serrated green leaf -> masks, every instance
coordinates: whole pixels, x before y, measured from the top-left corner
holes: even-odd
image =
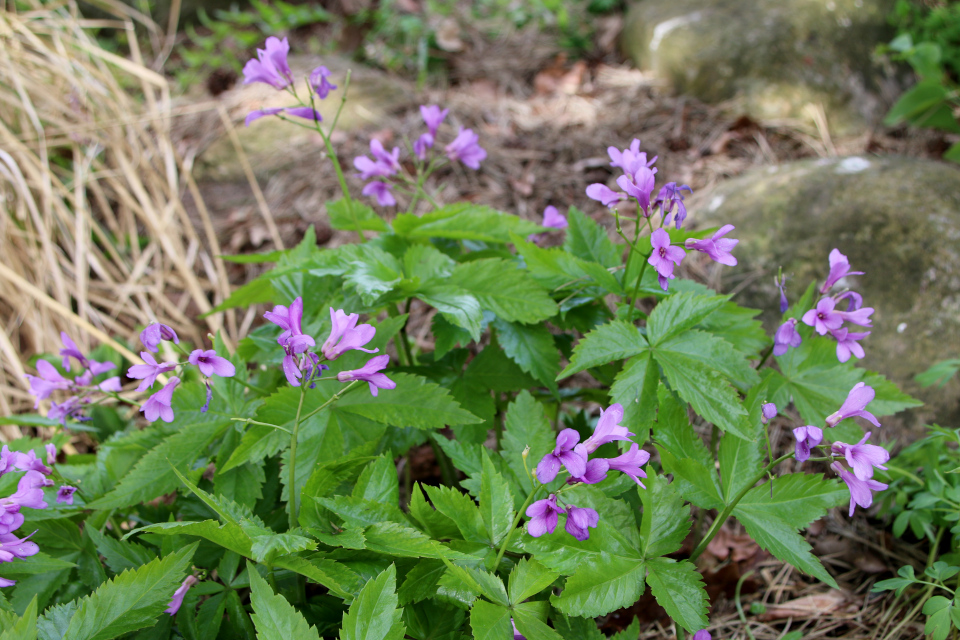
[[[509,242],[511,233],[524,236],[541,231],[542,227],[513,215],[501,212],[484,205],[477,205],[465,202],[461,202],[444,206],[425,215],[399,214],[392,223],[396,233],[402,236],[414,238],[444,238],[499,243]]]
[[[391,373],[390,377],[397,385],[395,389],[381,392],[376,398],[367,393],[355,392],[344,395],[331,409],[334,414],[347,413],[360,416],[386,425],[402,427],[414,427],[424,429],[440,429],[449,425],[476,424],[481,420],[461,407],[450,396],[447,390],[418,376],[400,373]]]
[[[457,266],[450,278],[450,283],[471,294],[478,300],[482,308],[489,310],[505,321],[527,324],[538,323],[557,314],[558,307],[546,291],[515,264],[498,258],[467,261]]]
[[[36,640],[38,632],[37,623],[37,598],[35,595],[26,608],[22,617],[11,627],[6,629],[0,636],[0,640]]]
[[[447,547],[423,534],[415,529],[395,523],[387,522],[373,524],[366,529],[364,533],[366,549],[380,553],[401,557],[415,557],[441,559],[465,559],[470,557]]]
[[[897,385],[882,375],[871,371],[866,371],[862,381],[866,384],[874,388],[876,395],[869,408],[872,413],[877,416],[883,416],[892,415],[905,409],[920,406],[924,403],[901,391]]]
[[[505,422],[505,429],[501,444],[501,455],[527,493],[535,488],[535,484],[528,475],[523,462],[523,452],[526,447],[530,447],[527,459],[532,474],[532,469],[539,460],[554,448],[556,436],[546,417],[544,406],[536,400],[527,390],[520,392],[508,407]]]
[[[772,490],[766,483],[749,491],[739,503],[733,513],[748,511],[757,519],[762,518],[763,514],[771,514],[798,529],[806,528],[810,523],[824,516],[828,509],[847,503],[850,491],[836,479],[827,480],[820,474],[793,473],[774,478]]]
[[[169,605],[174,592],[181,584],[198,545],[195,543],[162,559],[158,558],[136,570],[128,570],[100,586],[95,592],[79,601],[77,610],[70,622],[66,635],[73,640],[107,640],[152,625]]]
[[[479,387],[497,392],[517,392],[537,385],[535,380],[520,369],[518,365],[508,358],[494,338],[489,345],[482,349],[470,362],[464,374],[464,378]]]
[[[646,569],[644,560],[625,561],[625,559],[602,553],[596,562],[584,563],[566,582],[563,590],[559,596],[552,596],[551,601],[556,608],[568,615],[591,617],[601,616],[634,603],[643,594]]]
[[[389,232],[389,227],[375,212],[371,207],[358,201],[343,198],[326,203],[326,209],[332,228],[347,231],[361,231],[366,230],[380,232]]]
[[[498,604],[505,606],[509,605],[509,600],[506,589],[501,579],[497,576],[481,569],[451,564],[447,566],[447,571],[475,592]]]
[[[776,358],[782,375],[787,381],[786,389],[790,393],[795,406],[805,424],[817,425],[823,423],[826,417],[839,409],[850,390],[863,377],[863,370],[857,369],[849,362],[842,364],[837,361],[834,341],[816,336],[804,340],[800,347],[791,349],[784,355]]]
[[[511,612],[505,607],[483,601],[477,601],[470,611],[470,623],[474,640],[513,640],[513,631],[511,623]]]
[[[566,640],[605,640],[607,637],[598,629],[596,621],[592,618],[585,618],[577,616],[566,616],[558,613],[551,616],[554,627],[561,635]],[[620,633],[614,636],[617,640],[636,640],[639,636],[639,630],[636,636],[620,637]]]
[[[290,533],[276,533],[258,526],[241,523],[241,528],[251,537],[251,555],[253,559],[260,563],[278,556],[296,553],[303,550],[316,550],[316,543],[306,537]]]
[[[544,325],[526,325],[506,322],[499,319],[494,322],[499,342],[507,356],[517,364],[525,372],[531,375],[554,393],[557,392],[556,376],[560,366],[560,355],[554,343],[552,335]]]
[[[647,342],[635,326],[624,321],[615,320],[598,328],[584,336],[575,347],[568,366],[558,375],[558,380],[589,368],[632,357],[644,352],[648,347]]]
[[[347,526],[355,528],[362,528],[380,522],[394,522],[399,524],[408,525],[409,523],[402,511],[397,506],[390,504],[385,504],[348,496],[334,496],[329,498],[325,497],[315,498],[309,496],[309,500],[315,500],[324,507],[337,514],[346,522]]]
[[[635,442],[644,442],[648,439],[650,426],[655,417],[658,405],[657,391],[660,380],[659,368],[648,350],[625,361],[622,369],[616,376],[610,390],[611,401],[623,405],[624,416],[620,424],[635,434]]]
[[[663,476],[653,476],[651,471],[651,477],[646,481],[647,489],[639,491],[643,507],[643,516],[641,524],[642,549],[644,557],[649,559],[670,554],[679,550],[690,529],[692,522],[690,510],[676,490]]]
[[[403,583],[398,590],[399,602],[404,605],[414,602],[418,602],[434,596],[437,592],[437,586],[440,579],[446,572],[446,567],[441,561],[431,560],[422,560],[407,573]]]
[[[397,469],[391,456],[382,455],[366,466],[361,473],[351,495],[356,498],[389,504],[399,504],[399,491]]]
[[[580,259],[560,247],[552,248],[542,248],[515,235],[511,239],[519,254],[523,257],[527,268],[533,278],[552,291],[562,291],[593,283],[604,289],[595,291],[598,295],[604,291],[619,295],[623,295],[623,288],[610,271],[601,264]]]
[[[91,538],[96,546],[97,552],[104,557],[106,563],[113,572],[118,574],[128,569],[135,569],[148,563],[156,557],[156,553],[134,542],[123,540],[119,540],[101,533],[94,527],[84,527],[84,533]]]
[[[421,485],[417,483],[412,487],[410,504],[408,508],[410,516],[419,524],[421,529],[434,539],[459,538],[460,532],[453,520],[436,510],[426,502]]]
[[[73,568],[77,564],[53,557],[41,552],[29,557],[19,559],[17,562],[13,562],[3,567],[3,576],[9,578],[18,578],[22,576],[26,576]]]
[[[435,308],[451,323],[467,331],[473,341],[479,340],[482,329],[483,316],[480,302],[476,297],[466,290],[454,285],[430,282],[418,289],[414,295]]]
[[[487,531],[494,546],[498,546],[510,530],[512,526],[515,514],[513,509],[514,501],[507,483],[495,468],[485,447],[482,451],[482,466],[481,487],[479,497],[479,508]]]
[[[75,613],[78,605],[76,600],[67,603],[49,607],[37,620],[39,636],[40,640],[63,640],[69,625],[70,621]]]
[[[657,346],[655,351],[658,355],[666,353],[675,354],[682,354],[701,361],[703,366],[718,371],[742,391],[760,383],[760,377],[741,352],[722,339],[699,330],[690,330],[681,334],[672,336],[664,340]]]
[[[320,638],[316,628],[310,625],[303,616],[282,596],[275,594],[253,565],[248,563],[247,567],[250,578],[251,594],[251,603],[254,613],[251,617],[256,627],[258,640],[307,640]]]
[[[457,490],[449,487],[424,486],[430,500],[438,511],[453,521],[459,529],[464,539],[472,542],[489,543],[489,537],[486,533],[482,515],[473,499]]]
[[[249,537],[237,524],[229,523],[221,524],[215,520],[206,520],[197,522],[170,522],[158,523],[135,529],[126,535],[125,539],[137,533],[151,533],[170,536],[179,535],[190,535],[204,538],[220,546],[249,558],[251,554],[251,541]]]
[[[779,559],[837,589],[837,584],[820,562],[811,552],[811,546],[797,533],[796,528],[777,517],[766,513],[760,514],[753,510],[738,509],[733,510],[736,517],[745,527],[747,532],[760,547],[770,552]]]
[[[518,604],[542,591],[552,584],[558,578],[559,574],[545,567],[535,560],[523,558],[514,568],[509,577],[509,593],[510,601],[514,604]]]
[[[402,609],[397,609],[399,603],[396,593],[396,568],[391,564],[385,571],[381,572],[376,579],[368,582],[357,596],[344,616],[339,640],[402,640],[405,628],[401,620]]]
[[[472,341],[472,337],[468,331],[453,324],[440,313],[434,315],[431,325],[431,331],[435,339],[435,345],[434,356],[435,360],[441,359],[455,347],[458,343],[464,347]]]
[[[356,292],[365,305],[373,305],[379,297],[392,291],[402,280],[402,268],[398,260],[392,255],[380,248],[369,244],[362,244],[356,250],[357,254],[355,258],[349,261],[349,268],[344,277],[344,285]]]
[[[296,555],[288,555],[275,558],[273,562],[275,567],[287,569],[297,573],[327,588],[331,593],[348,600],[358,593],[364,584],[364,580],[355,572],[344,564],[325,558],[320,554],[314,554],[307,557]]]
[[[648,572],[647,581],[657,601],[674,621],[692,634],[708,625],[707,614],[708,598],[702,578],[694,565],[686,560],[678,562],[667,558],[658,558],[647,562]]]
[[[685,332],[703,321],[729,301],[729,296],[720,296],[700,295],[688,292],[672,294],[659,303],[650,314],[647,324],[647,339],[652,346],[656,347],[669,338]]]
[[[519,632],[528,640],[563,640],[559,633],[547,625],[544,619],[535,613],[532,607],[528,608],[529,605],[536,605],[541,604],[532,602],[520,605],[514,608],[513,613],[514,622]]]
[[[586,261],[595,262],[607,268],[620,265],[621,252],[610,240],[606,230],[575,207],[570,207],[568,214],[568,226],[564,245],[564,249],[573,255]]]

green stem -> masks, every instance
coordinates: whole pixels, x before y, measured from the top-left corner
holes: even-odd
[[[628,300],[628,310],[627,323],[632,322],[633,313],[639,291],[646,268],[648,264],[649,255],[647,255],[643,261],[640,272],[639,274],[631,296]]]
[[[756,640],[750,629],[742,606],[740,598],[742,583],[755,572],[751,570],[741,576],[735,586],[735,603],[738,615],[743,624],[747,634],[751,640]]]
[[[497,556],[494,566],[494,571],[498,567],[515,532],[523,515],[535,497],[545,485],[540,484],[528,496],[526,500],[518,512],[507,535],[502,544]]]
[[[238,418],[233,418],[230,420],[234,421],[244,423],[271,427],[283,431],[287,433],[291,433],[291,431],[281,426],[270,423],[262,422],[250,419]]]
[[[412,301],[409,297],[406,301],[404,313],[408,315],[407,321],[405,321],[399,332],[402,339],[402,344],[405,350],[409,366],[416,366],[416,362],[410,343],[408,333],[406,329],[407,322],[409,319],[409,315]]]
[[[343,91],[340,104],[333,120],[330,126],[330,135],[335,130],[338,123],[339,118],[347,100],[347,96],[350,85],[352,70],[348,70],[345,77]]]
[[[434,453],[436,461],[440,469],[442,482],[445,486],[454,487],[457,483],[457,479],[456,470],[450,459],[439,445],[431,438],[430,443]]]
[[[306,389],[306,385],[301,385],[300,390],[300,397],[294,424],[291,436],[290,447],[289,479],[290,497],[289,527],[291,530],[296,528],[298,523],[298,492],[296,489],[296,459],[299,427],[301,420],[301,415]]]
[[[315,415],[340,398],[342,396],[355,387],[361,381],[355,380],[342,389],[329,399],[317,408],[305,415],[300,419],[303,421]]]
[[[714,521],[706,534],[694,550],[690,557],[690,561],[695,561],[703,552],[709,543],[716,535],[719,531],[721,527],[737,505],[751,489],[781,462],[794,457],[795,453],[789,453],[772,462],[755,476],[751,481],[747,483],[731,502],[727,504],[723,510]]]
[[[758,370],[763,366],[772,353],[774,346],[772,343],[763,353],[760,362],[756,365],[755,369]]]

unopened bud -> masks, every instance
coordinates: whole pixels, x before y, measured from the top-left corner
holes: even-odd
[[[521,455],[522,455],[523,460],[527,460],[530,450],[530,448],[528,444],[523,451]]]

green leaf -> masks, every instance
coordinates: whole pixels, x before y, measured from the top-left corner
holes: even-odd
[[[787,380],[786,391],[791,394],[795,406],[805,424],[816,425],[824,422],[827,416],[839,409],[850,390],[863,377],[863,370],[855,368],[850,362],[843,364],[837,362],[834,341],[814,336],[804,340],[800,347],[791,349],[784,355],[776,358],[782,375]]]
[[[470,612],[470,623],[474,640],[512,640],[514,636],[511,621],[511,611],[505,607],[483,601],[476,601]]]
[[[868,385],[874,388],[876,395],[869,408],[872,413],[877,416],[885,416],[897,413],[905,409],[920,406],[924,403],[899,390],[897,385],[880,374],[866,371],[862,381]]]
[[[527,476],[522,455],[525,448],[529,446],[528,464],[531,469],[548,453],[554,448],[556,436],[546,417],[544,406],[534,398],[527,390],[520,392],[508,407],[505,422],[505,429],[501,444],[501,455],[508,466],[512,469],[520,484],[528,492],[535,488],[533,481]]]
[[[556,374],[560,367],[560,355],[554,343],[552,335],[544,325],[527,325],[511,323],[498,319],[493,323],[498,332],[498,339],[508,357],[520,366],[522,370],[530,374],[554,393],[557,393]]]
[[[539,605],[540,603],[529,602],[515,607],[513,611],[513,618],[518,630],[527,640],[563,640],[562,636],[546,624],[545,620],[540,617],[534,610],[534,605]]]
[[[558,307],[547,292],[514,263],[497,258],[468,261],[457,266],[450,278],[451,284],[475,296],[483,309],[490,310],[504,321],[528,324],[540,322],[555,315],[558,311]]]
[[[77,564],[58,558],[52,557],[42,552],[29,557],[20,559],[16,562],[12,562],[8,565],[4,566],[3,571],[4,577],[12,578],[40,574],[74,568]]]
[[[336,496],[329,498],[308,498],[314,500],[326,508],[340,516],[346,523],[348,527],[360,528],[380,522],[394,522],[405,525],[409,523],[401,510],[395,505],[375,502],[347,496]]]
[[[914,379],[920,386],[926,388],[938,383],[938,388],[942,388],[960,369],[960,358],[954,358],[941,361],[934,364],[930,368],[914,377]]]
[[[427,560],[422,560],[409,571],[398,591],[399,602],[406,605],[412,602],[419,602],[435,596],[437,592],[437,584],[446,571],[446,567],[441,561]]]
[[[679,459],[690,458],[706,466],[712,466],[711,454],[693,428],[688,417],[686,406],[661,383],[657,391],[659,409],[654,430],[655,439],[658,445]]]
[[[770,342],[761,321],[754,319],[760,314],[761,310],[741,307],[733,302],[727,302],[699,323],[698,327],[728,342],[737,350],[750,357],[756,357]]]
[[[389,232],[389,227],[374,211],[371,207],[358,201],[341,198],[327,203],[326,208],[331,228],[348,231],[366,230],[380,232]]]
[[[542,230],[540,226],[516,216],[504,213],[482,205],[461,202],[442,207],[422,216],[410,214],[400,214],[393,220],[393,227],[398,235],[414,238],[443,238],[498,243],[510,242],[510,234],[514,233],[523,237]]]
[[[465,346],[471,342],[472,337],[468,331],[457,326],[438,313],[434,315],[431,325],[431,330],[435,339],[434,359],[438,360],[442,358],[454,348],[458,343]]]
[[[533,278],[552,291],[563,291],[576,286],[595,283],[607,292],[622,295],[623,288],[611,272],[601,264],[579,259],[560,247],[552,248],[542,248],[515,235],[511,239],[519,254],[523,257],[527,268]],[[602,294],[603,290],[596,293]]]
[[[118,574],[128,569],[136,569],[148,563],[156,557],[156,553],[137,543],[124,540],[118,540],[110,536],[102,534],[94,527],[85,526],[84,531],[94,542],[98,553],[103,556],[107,565],[114,573]]]
[[[674,487],[662,476],[654,476],[651,470],[646,490],[638,490],[643,506],[643,515],[641,526],[642,549],[644,557],[649,559],[670,554],[679,550],[691,527],[692,521],[689,508]]]
[[[211,410],[205,418],[189,424],[182,425],[181,429],[166,439],[139,460],[130,473],[123,477],[116,488],[106,495],[88,504],[90,509],[117,509],[145,502],[174,490],[180,485],[173,469],[178,469],[187,472],[194,461],[202,455],[211,442],[222,434],[230,425],[229,417],[215,414]]]
[[[568,225],[564,245],[564,249],[573,255],[586,261],[599,263],[606,268],[619,266],[621,253],[610,240],[605,229],[575,207],[570,207],[568,214]]]
[[[482,518],[494,546],[499,545],[512,527],[515,514],[513,510],[514,500],[506,482],[494,466],[485,448],[483,448],[481,486],[479,497],[479,506]]]
[[[438,512],[446,516],[456,524],[465,540],[483,543],[489,543],[489,537],[486,533],[482,515],[473,499],[457,490],[449,487],[443,487],[425,486],[428,496]]]
[[[636,327],[624,321],[615,320],[592,331],[584,336],[574,349],[569,365],[561,372],[557,379],[562,379],[589,368],[636,356],[647,349],[647,343]]]
[[[413,486],[411,493],[411,498],[408,509],[410,515],[429,536],[435,539],[446,539],[458,538],[460,534],[459,530],[453,520],[436,510],[426,502],[421,485],[418,483]]]
[[[343,617],[343,621],[339,636],[340,640],[401,640],[404,635],[405,627],[401,620],[402,609],[397,609],[399,603],[396,593],[396,567],[391,565],[376,578],[368,582],[357,596]]]
[[[447,568],[448,572],[473,590],[495,603],[507,606],[509,602],[506,589],[501,579],[497,576],[481,569],[450,564]]]
[[[734,511],[737,518],[745,527],[747,532],[760,547],[770,552],[779,559],[816,578],[836,589],[837,584],[820,562],[811,552],[811,547],[797,532],[797,528],[785,522],[777,516],[748,509],[742,509],[738,506]]]
[[[431,539],[415,529],[391,522],[371,524],[364,533],[366,548],[376,552],[399,557],[416,557],[440,559],[444,558],[453,559],[465,559],[471,557],[448,548],[439,542]]]
[[[548,587],[559,577],[558,573],[548,569],[533,559],[524,558],[515,566],[509,577],[509,595],[511,603],[518,604],[542,591]]]
[[[352,492],[353,497],[361,499],[390,504],[399,504],[399,491],[397,469],[392,457],[387,455],[382,455],[366,466],[361,473]]]
[[[429,283],[416,291],[415,296],[434,307],[451,323],[465,330],[470,334],[470,338],[475,341],[479,340],[482,329],[481,325],[483,317],[480,303],[475,296],[460,287],[447,284]]]
[[[586,618],[575,616],[565,616],[561,614],[554,614],[551,618],[555,628],[565,640],[603,640],[607,638],[597,627],[596,621],[592,618]],[[612,637],[616,640],[637,640],[639,633],[639,628],[636,636],[630,635],[625,635],[621,632]],[[630,630],[635,626],[631,623]]]
[[[344,564],[325,558],[320,554],[314,554],[308,557],[303,557],[296,555],[282,556],[274,559],[273,563],[275,567],[286,569],[297,573],[325,587],[332,593],[344,599],[352,599],[361,589],[364,581],[358,574]]]
[[[172,595],[182,582],[198,545],[195,543],[162,559],[158,558],[136,570],[128,570],[100,586],[95,592],[79,601],[76,613],[71,620],[65,636],[74,640],[107,640],[152,625],[169,605]]]
[[[163,522],[136,529],[127,534],[125,538],[138,533],[150,533],[173,536],[178,535],[188,535],[201,537],[227,549],[247,557],[251,557],[251,541],[249,537],[237,524],[229,523],[221,525],[217,520],[207,520],[198,522]]]
[[[647,581],[657,601],[675,622],[685,628],[688,632],[693,633],[708,626],[707,613],[708,598],[702,578],[694,565],[686,560],[678,562],[667,558],[658,558],[647,562],[648,571]]]
[[[659,369],[656,362],[651,356],[650,351],[645,351],[626,361],[622,369],[616,376],[610,388],[611,401],[623,405],[624,417],[620,424],[636,434],[634,441],[645,442],[648,438],[650,425],[655,417],[658,404],[657,391],[660,380]]]
[[[739,503],[733,513],[750,512],[755,519],[762,519],[764,514],[769,514],[777,517],[798,529],[806,528],[809,524],[825,515],[828,509],[845,504],[849,499],[849,491],[836,479],[827,480],[820,474],[793,473],[773,479],[773,489],[766,483],[749,491]]]
[[[680,354],[693,358],[697,358],[702,362],[702,366],[718,371],[740,389],[745,390],[759,383],[760,378],[757,372],[750,364],[744,355],[722,339],[702,331],[691,330],[664,340],[654,351],[658,357],[668,353],[673,357]]]
[[[729,296],[718,296],[700,295],[689,292],[672,294],[659,303],[650,314],[647,324],[647,339],[652,346],[657,346],[665,340],[691,329],[727,303]]]
[[[357,415],[387,425],[401,427],[414,427],[424,429],[440,429],[449,425],[474,424],[481,423],[480,419],[460,407],[450,396],[447,390],[418,376],[400,373],[391,373],[390,377],[397,385],[395,389],[381,392],[376,398],[367,393],[353,392],[345,395],[333,405],[331,412]]]
[[[34,596],[30,603],[26,608],[23,615],[13,626],[6,629],[0,636],[0,640],[36,640],[38,632],[37,624],[38,622],[37,615],[37,596]]]
[[[307,640],[320,638],[316,628],[310,625],[302,615],[282,596],[274,594],[272,589],[260,575],[253,564],[247,563],[247,569],[250,577],[251,595],[251,602],[254,612],[252,616],[259,640]]]
[[[567,579],[562,593],[558,596],[552,596],[551,601],[556,608],[567,615],[594,617],[603,615],[636,602],[643,593],[646,565],[643,560],[637,559],[631,561],[603,553],[597,562],[584,562],[574,575]]]
[[[922,610],[923,614],[927,616],[927,620],[924,629],[924,633],[930,636],[931,640],[945,640],[949,634],[951,629],[951,615],[954,605],[952,601],[946,597],[937,595],[931,597],[925,602]]]
[[[276,533],[258,526],[241,523],[241,528],[251,537],[251,557],[259,563],[271,560],[277,556],[282,556],[306,550],[316,550],[316,543],[306,537],[290,533]]]
[[[449,279],[457,263],[450,257],[439,250],[431,244],[424,243],[411,245],[404,254],[403,261],[403,267],[406,277],[410,279],[419,279],[422,283],[431,280],[444,280]]]
[[[514,392],[524,390],[536,386],[536,382],[527,374],[522,371],[517,364],[510,360],[499,346],[494,337],[489,345],[482,349],[470,362],[464,375],[465,379],[481,388],[498,392]]]
[[[344,278],[345,286],[355,290],[365,305],[373,305],[380,296],[393,290],[402,280],[402,267],[394,256],[377,247],[367,244],[359,245],[358,258],[350,262],[350,267]]]

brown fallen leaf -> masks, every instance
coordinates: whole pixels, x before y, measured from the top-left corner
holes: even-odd
[[[834,590],[824,593],[805,596],[780,604],[768,604],[766,612],[759,616],[760,621],[768,621],[789,618],[805,618],[814,617],[826,614],[835,614],[850,601],[849,596],[840,591]],[[851,607],[851,616],[855,613],[858,607]]]
[[[724,560],[730,557],[736,563],[753,557],[760,549],[750,536],[733,534],[727,528],[722,528],[706,547],[708,552],[720,560]]]

